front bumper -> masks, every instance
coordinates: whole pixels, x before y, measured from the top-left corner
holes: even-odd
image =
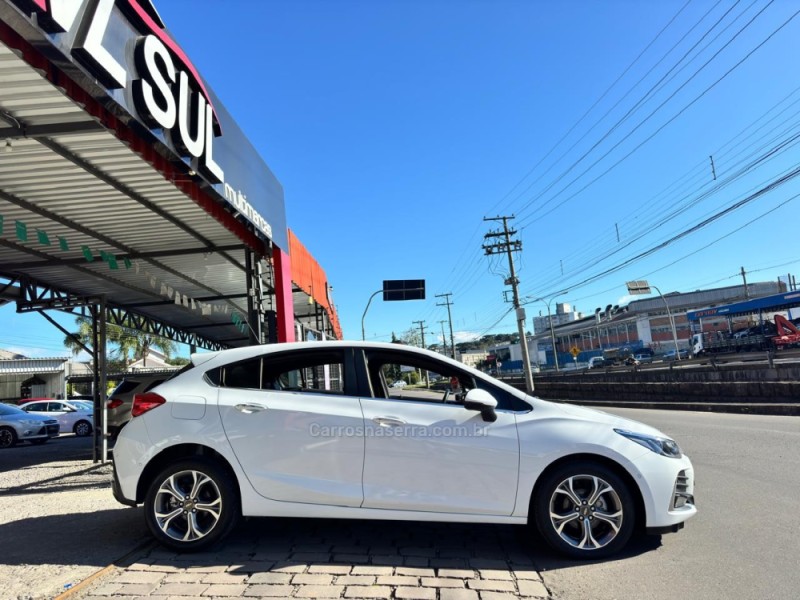
[[[664,457],[648,451],[648,453],[638,458],[635,463],[637,470],[636,479],[639,481],[646,512],[645,530],[657,532],[677,531],[676,527],[694,516],[697,512],[694,494],[694,469],[687,455],[676,459]]]
[[[681,522],[676,524],[668,526],[660,527],[652,527],[646,528],[646,534],[651,535],[659,535],[671,533],[675,533],[679,531],[684,528],[686,522]]]

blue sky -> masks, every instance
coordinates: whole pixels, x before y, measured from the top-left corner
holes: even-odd
[[[800,187],[794,178],[766,193],[750,196],[798,166],[795,137],[800,131],[800,82],[795,72],[800,41],[800,2],[678,0],[672,1],[350,0],[259,0],[231,2],[164,0],[155,3],[168,27],[284,186],[288,223],[327,272],[346,338],[360,338],[362,311],[384,279],[426,279],[428,300],[402,303],[373,302],[366,319],[367,339],[386,340],[425,319],[430,342],[442,331],[438,322],[448,316],[434,295],[452,292],[454,326],[460,339],[516,329],[503,297],[506,262],[484,256],[481,246],[492,225],[482,218],[511,214],[524,248],[516,258],[529,318],[547,309],[537,298],[557,298],[588,314],[607,304],[625,303],[625,281],[646,278],[666,293],[737,284],[743,266],[749,281],[771,280],[796,270],[800,260],[795,225]],[[1,345],[57,353],[62,335],[37,316],[17,316],[8,306],[0,309]]]

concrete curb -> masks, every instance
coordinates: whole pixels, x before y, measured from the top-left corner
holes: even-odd
[[[153,548],[157,543],[153,540],[146,540],[112,563],[92,574],[88,577],[53,598],[56,600],[66,600],[81,592],[115,570],[118,567],[125,568],[134,562],[134,559],[140,556],[146,551]]]

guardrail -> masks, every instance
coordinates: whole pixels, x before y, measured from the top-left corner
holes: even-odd
[[[800,350],[778,353],[771,362],[764,352],[742,355],[705,357],[666,363],[652,363],[635,367],[616,367],[566,372],[544,372],[534,376],[535,395],[542,398],[588,405],[683,409],[692,410],[800,415]],[[506,377],[503,381],[524,390],[524,380]]]

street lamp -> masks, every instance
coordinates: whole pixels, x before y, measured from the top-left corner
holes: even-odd
[[[425,280],[384,280],[382,289],[375,292],[371,295],[366,306],[361,318],[362,340],[365,340],[365,318],[370,305],[375,296],[382,293],[384,301],[425,300]]]
[[[365,309],[362,315],[361,323],[362,335],[362,341],[366,340],[365,339],[365,318],[370,305],[375,296],[383,292],[385,290],[381,289],[373,293],[370,297],[367,304]]]
[[[676,330],[675,322],[666,299],[658,287],[654,285],[650,286],[646,280],[635,281],[627,282],[626,285],[629,293],[633,295],[641,295],[650,294],[651,292],[650,288],[655,289],[663,301],[665,305],[672,332],[676,355],[676,360],[680,360],[680,354]]]
[[[602,345],[602,341],[600,329],[600,319],[601,321],[600,313],[602,312],[602,308],[598,307],[595,310],[595,318],[596,330],[597,334],[598,346],[602,353],[603,348]]]
[[[555,338],[551,312],[550,307],[550,302],[558,296],[553,296],[555,297],[550,298],[546,303],[548,313],[548,317],[549,325],[551,336],[551,341],[553,350],[555,367],[556,371],[559,372],[559,366]]]
[[[564,290],[548,299],[541,297],[529,302],[538,302],[540,301],[546,304],[548,315],[548,319],[554,358],[555,368],[558,373],[559,367],[554,330],[550,305],[553,300],[558,297],[567,294],[570,290]]]

